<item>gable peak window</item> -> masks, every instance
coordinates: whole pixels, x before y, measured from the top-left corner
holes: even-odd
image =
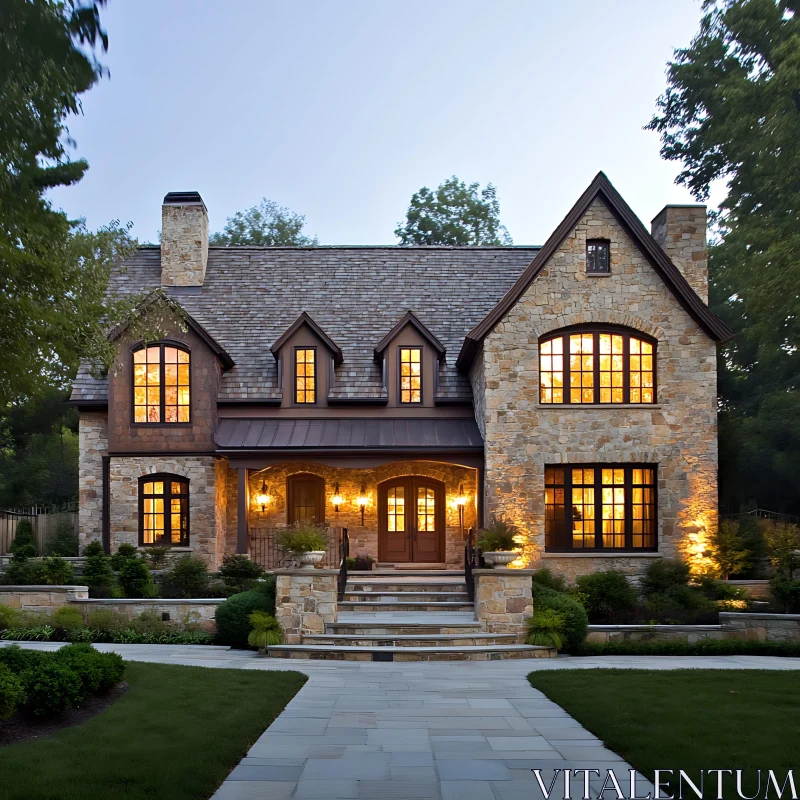
[[[316,404],[316,348],[310,347],[297,347],[295,351],[295,377],[294,398],[296,404]]]
[[[610,274],[610,242],[607,240],[596,240],[587,240],[586,247],[586,270],[587,274]]]
[[[645,335],[620,328],[573,330],[542,336],[539,347],[540,387],[540,404],[652,404],[656,402],[656,341]]]
[[[400,347],[400,404],[414,404],[422,402],[422,347]]]
[[[139,347],[133,351],[133,418],[135,423],[153,424],[190,423],[190,352],[177,344],[162,342]]]
[[[165,474],[151,474],[139,478],[139,546],[189,546],[189,480],[180,476]]]

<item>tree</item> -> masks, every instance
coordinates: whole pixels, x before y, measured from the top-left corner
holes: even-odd
[[[797,385],[800,336],[800,20],[794,0],[706,0],[700,29],[688,48],[678,50],[668,68],[668,87],[648,128],[662,134],[662,157],[683,164],[677,182],[687,186],[698,200],[706,200],[712,182],[726,181],[727,192],[715,217],[716,229],[709,260],[711,306],[736,332],[736,337],[719,351],[721,500],[723,507],[733,512],[752,503],[782,511],[800,511],[800,398]]]
[[[770,564],[780,577],[784,572],[788,572],[789,579],[793,579],[794,571],[800,568],[800,528],[792,524],[779,522],[768,527],[765,532],[765,537],[768,550]]]
[[[746,548],[746,544],[738,522],[726,519],[721,521],[717,529],[710,538],[709,545],[709,556],[715,567],[717,575],[726,580],[732,576],[740,573],[752,566],[752,552]]]
[[[454,175],[440,185],[435,192],[424,186],[412,196],[405,223],[399,223],[395,233],[402,245],[477,245],[486,246],[509,245],[513,243],[507,229],[500,223],[498,202],[495,187],[490,183],[482,190],[477,182],[468,186]]]
[[[223,232],[213,233],[208,242],[216,246],[247,245],[258,246],[311,246],[319,244],[317,238],[306,236],[303,232],[306,218],[263,197],[260,203],[247,210],[238,212],[228,219]]]

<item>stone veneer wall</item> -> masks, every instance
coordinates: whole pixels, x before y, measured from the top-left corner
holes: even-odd
[[[205,206],[201,203],[180,205],[166,204],[162,206],[161,263],[162,272],[161,280],[162,286],[203,286],[208,257],[208,218]]]
[[[486,392],[485,425],[487,518],[495,514],[519,525],[525,534],[524,560],[574,575],[596,569],[598,558],[556,558],[539,561],[544,547],[544,466],[551,463],[626,462],[653,462],[658,464],[658,540],[660,553],[672,557],[682,552],[690,529],[701,537],[715,529],[717,518],[716,346],[686,313],[606,207],[598,199],[508,315],[483,341]],[[625,325],[649,334],[658,339],[657,405],[618,407],[540,405],[538,401],[538,339],[543,334],[567,326],[589,322]],[[586,238],[605,238],[611,241],[611,275],[601,277],[588,276],[585,271]],[[648,563],[647,557],[614,560],[629,573],[641,572]]]
[[[83,600],[88,599],[88,586],[56,585],[31,585],[27,586],[9,585],[0,585],[0,605],[19,610],[43,613],[49,615],[56,609],[65,605],[74,600]]]
[[[532,579],[533,571],[521,569],[478,569],[473,572],[475,579],[475,614],[483,630],[489,633],[516,633],[518,643],[524,642],[527,630],[526,621],[533,616]]]
[[[338,571],[334,570],[306,569],[276,571],[276,617],[283,629],[285,644],[300,644],[305,634],[320,634],[325,632],[325,625],[336,622],[337,614],[337,583]]]
[[[170,473],[189,479],[189,497],[190,551],[195,555],[204,559],[213,570],[220,565],[224,554],[225,531],[222,524],[224,514],[217,512],[218,489],[216,479],[217,473],[223,468],[216,465],[214,456],[159,456],[113,457],[110,463],[110,475],[111,493],[110,499],[111,545],[114,552],[123,541],[138,547],[139,533],[138,482],[140,477],[155,473]]]
[[[301,472],[309,472],[324,477],[325,483],[327,523],[348,528],[351,555],[370,555],[378,559],[378,526],[377,485],[391,478],[408,475],[427,476],[445,483],[446,522],[446,564],[460,568],[463,563],[464,540],[460,534],[458,509],[451,503],[462,485],[471,502],[465,507],[464,518],[465,531],[476,524],[476,470],[438,462],[400,462],[386,464],[373,469],[358,470],[333,468],[314,463],[297,462],[280,464],[250,475],[250,532],[256,532],[287,525],[286,488],[288,476]],[[229,469],[228,492],[228,529],[233,531],[233,547],[235,548],[235,523],[231,517],[236,515],[237,477],[235,471]],[[268,486],[273,500],[263,513],[256,499],[264,480]],[[364,526],[361,525],[361,514],[356,502],[363,482],[371,502],[365,510]],[[334,511],[331,501],[337,481],[344,501],[337,516]]]
[[[108,452],[108,429],[107,414],[103,412],[81,412],[79,418],[79,542],[81,549],[91,541],[102,537],[102,522],[103,480],[102,457]]]
[[[679,269],[697,294],[707,303],[708,299],[708,273],[707,264],[708,252],[706,246],[707,211],[705,205],[671,205],[665,207],[653,220],[651,226],[653,237]]]

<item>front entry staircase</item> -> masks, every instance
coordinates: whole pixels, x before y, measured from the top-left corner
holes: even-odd
[[[270,657],[364,661],[384,661],[485,660],[544,657],[553,655],[548,648],[520,643],[520,637],[512,633],[486,633],[475,619],[474,606],[468,597],[464,573],[451,571],[378,569],[370,572],[349,572],[343,599],[338,604],[337,622],[328,624],[324,633],[303,635],[301,643],[278,645],[267,648]]]

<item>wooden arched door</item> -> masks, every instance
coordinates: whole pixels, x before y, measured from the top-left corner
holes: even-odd
[[[384,482],[378,486],[379,518],[378,560],[382,562],[401,562],[440,563],[444,561],[445,525],[445,488],[443,483],[427,477],[407,476]]]

